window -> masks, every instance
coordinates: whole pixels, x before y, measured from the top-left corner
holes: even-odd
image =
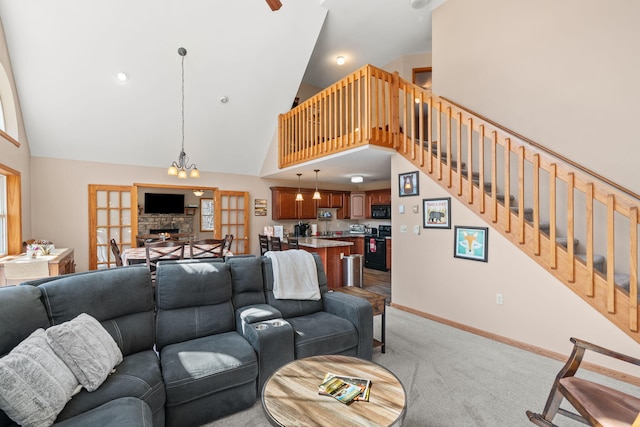
[[[7,221],[7,191],[6,178],[4,175],[0,175],[0,256],[8,255],[8,244]]]
[[[213,199],[200,198],[200,231],[214,231],[214,206]]]
[[[2,98],[0,98],[0,130],[6,132],[5,120],[4,113],[4,109],[3,102]]]

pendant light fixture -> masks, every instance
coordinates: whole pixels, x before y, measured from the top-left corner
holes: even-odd
[[[202,197],[204,194],[204,190],[199,189],[195,189],[194,188],[193,193],[196,197]]]
[[[199,171],[194,163],[189,164],[189,160],[184,150],[184,58],[187,53],[186,49],[181,46],[178,50],[179,55],[182,57],[181,64],[182,72],[181,85],[181,90],[182,96],[181,101],[182,121],[181,119],[182,143],[181,149],[177,163],[175,160],[168,169],[168,174],[183,179],[187,179],[187,171],[190,170],[189,176],[192,178],[199,178],[200,176]]]
[[[303,196],[301,192],[300,185],[300,178],[302,174],[301,173],[297,173],[299,184],[298,193],[296,194],[295,201],[302,201],[304,200]]]
[[[321,196],[318,190],[318,183],[317,179],[319,170],[317,169],[314,170],[314,171],[316,175],[315,180],[315,191],[312,198],[314,200],[320,200],[321,198]]]

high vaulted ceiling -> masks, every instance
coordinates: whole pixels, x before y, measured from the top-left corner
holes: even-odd
[[[431,51],[431,10],[445,0],[432,0],[420,9],[412,8],[410,0],[282,0],[282,9],[273,12],[264,0],[90,0],[0,0],[0,11],[32,156],[37,156],[167,168],[178,157],[181,143],[181,60],[177,48],[187,48],[185,59],[184,138],[185,151],[202,171],[259,175],[277,127],[278,114],[288,111],[302,81],[323,88],[366,64],[382,66],[403,55]],[[336,161],[334,174],[341,168],[367,168],[367,164],[342,166]],[[338,55],[345,56],[347,63],[341,67],[334,62]],[[122,82],[116,78],[117,72],[125,72],[129,80]]]

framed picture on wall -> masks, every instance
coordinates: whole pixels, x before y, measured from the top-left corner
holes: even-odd
[[[201,198],[200,201],[200,231],[204,232],[207,231],[214,231],[214,203],[213,199]]]
[[[454,235],[454,257],[478,261],[487,262],[488,260],[488,228],[484,227],[458,226],[455,226]]]
[[[413,172],[399,174],[399,197],[412,196],[419,195],[418,170]]]
[[[423,199],[423,228],[440,228],[451,229],[451,197],[447,198],[443,198]]]

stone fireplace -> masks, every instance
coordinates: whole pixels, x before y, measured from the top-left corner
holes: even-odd
[[[159,230],[164,230],[161,232],[180,233],[194,233],[194,219],[193,215],[165,214],[140,214],[138,217],[138,234],[152,234],[159,233]]]

